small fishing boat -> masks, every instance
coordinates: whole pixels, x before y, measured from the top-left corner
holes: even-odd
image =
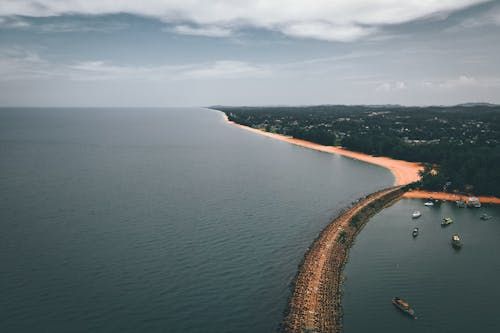
[[[453,220],[451,218],[447,217],[448,218],[443,218],[441,224],[443,226],[447,226],[451,224],[452,222],[453,224]]]
[[[481,207],[481,203],[479,199],[480,198],[474,197],[469,197],[467,202],[467,206],[470,207],[480,208]]]
[[[426,206],[434,206],[434,203],[432,201],[428,201],[423,204]]]
[[[462,243],[459,236],[457,235],[453,235],[451,241],[451,245],[456,249],[460,249],[462,247]]]
[[[418,236],[419,232],[419,231],[418,227],[417,227],[413,229],[412,234],[412,235],[414,238]]]
[[[410,308],[410,306],[407,302],[403,300],[398,297],[394,297],[392,300],[392,302],[398,309],[412,317],[412,318],[417,319],[416,314],[414,310]]]
[[[416,211],[412,213],[412,218],[418,218],[422,215],[420,211]]]

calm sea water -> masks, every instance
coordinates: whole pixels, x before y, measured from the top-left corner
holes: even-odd
[[[0,109],[0,332],[271,332],[278,326],[290,292],[289,285],[308,246],[339,209],[362,195],[390,185],[394,179],[387,170],[342,157],[312,151],[251,133],[226,124],[218,112],[200,109]],[[495,275],[476,274],[479,263],[462,267],[461,273],[433,269],[434,255],[412,268],[433,277],[435,291],[450,283],[489,289]],[[413,301],[424,319],[417,324],[424,325],[431,315],[425,306],[437,307],[442,302],[416,295],[433,291],[412,275],[400,280],[398,292]],[[472,250],[483,240],[464,235],[465,247],[458,256],[447,247],[425,250],[437,256],[445,252],[451,265],[468,256],[475,260]],[[396,254],[403,247],[421,245],[428,237],[425,228],[417,242],[407,239],[387,248]],[[498,273],[498,263],[491,248],[481,259]],[[370,230],[379,224],[375,221],[359,237],[388,238]],[[463,287],[454,291],[455,299],[470,299],[471,289],[465,296]],[[438,307],[442,315],[457,311],[459,302],[450,309]],[[365,293],[347,295],[363,299],[373,291],[370,284]],[[390,273],[395,274],[393,258],[386,258]],[[361,239],[352,256],[352,265],[363,244]],[[491,305],[497,300],[486,297],[477,299]],[[424,255],[414,255],[409,263],[422,259]],[[495,309],[484,309],[485,316],[491,316]],[[360,303],[351,307],[359,316]],[[486,235],[494,247],[493,233]],[[402,203],[383,214],[392,214]],[[349,277],[356,272],[351,264]],[[381,268],[374,271],[379,275],[385,271]],[[369,256],[385,249],[381,246]]]
[[[376,215],[358,236],[351,250],[349,261],[345,269],[346,281],[344,287],[344,331],[352,333],[361,332],[451,332],[455,333],[482,332],[500,333],[500,320],[498,314],[500,264],[498,257],[500,250],[500,208],[493,206],[476,209],[460,209],[451,203],[444,203],[439,207],[424,207],[423,200],[405,199]],[[413,320],[398,311],[390,302],[395,295],[408,301],[418,313],[418,320]],[[450,244],[451,235],[460,234],[464,247],[458,251],[453,249]],[[455,222],[446,228],[439,226],[442,217],[451,217]],[[411,212],[418,209],[423,213],[421,218],[412,221]],[[419,227],[420,233],[416,239],[412,239],[411,232],[414,227]],[[485,222],[479,218],[485,212],[494,217]]]

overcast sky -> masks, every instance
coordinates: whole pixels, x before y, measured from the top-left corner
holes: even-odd
[[[384,104],[424,105],[475,102],[500,103],[500,1],[468,0],[119,0],[0,0],[0,106],[206,106],[211,105]]]

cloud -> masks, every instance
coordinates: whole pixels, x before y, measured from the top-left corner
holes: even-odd
[[[486,12],[484,12],[475,17],[470,17],[463,20],[459,23],[446,29],[447,32],[460,32],[466,30],[488,26],[500,26],[500,6],[498,5],[491,8]]]
[[[385,92],[392,91],[403,90],[407,89],[407,86],[405,82],[401,81],[396,81],[398,82],[385,82],[379,85],[376,89],[378,91],[387,91]]]
[[[39,25],[38,28],[40,32],[49,33],[56,33],[79,32],[110,32],[122,30],[126,29],[128,26],[128,24],[121,22],[94,22],[90,23],[82,22],[68,21],[63,22],[45,23]]]
[[[352,41],[371,34],[375,32],[377,29],[370,27],[365,27],[358,25],[349,24],[343,25],[333,25],[329,23],[321,22],[302,22],[298,23],[286,24],[281,28],[282,32],[291,36],[303,38],[311,38],[329,41],[340,41],[345,42]]]
[[[171,0],[167,1],[161,0],[140,1],[134,0],[76,0],[54,1],[28,0],[2,0],[0,16],[57,16],[69,14],[97,15],[123,13],[152,17],[177,26],[174,30],[182,34],[191,34],[215,37],[224,37],[232,32],[226,27],[230,26],[234,29],[249,27],[278,31],[288,36],[333,41],[351,41],[374,34],[384,26],[404,23],[433,16],[444,18],[444,14],[485,2],[489,0],[437,0],[415,1],[387,0],[285,0],[263,1],[233,0]]]
[[[466,75],[460,75],[460,76],[443,80],[437,81],[431,81],[429,80],[421,82],[420,85],[425,88],[436,89],[445,89],[449,90],[458,89],[465,89],[477,87],[484,88],[493,87],[497,88],[500,87],[500,77],[480,77],[478,78]]]
[[[169,29],[164,29],[167,31],[171,31],[178,34],[187,35],[199,36],[212,37],[227,37],[232,35],[232,30],[226,28],[215,26],[209,26],[195,27],[187,25],[179,25]]]
[[[31,25],[30,23],[20,18],[13,16],[15,17],[0,17],[0,28],[5,28],[22,29],[30,27]]]
[[[186,77],[199,79],[214,78],[230,78],[253,77],[263,77],[269,75],[271,71],[263,66],[259,66],[239,61],[216,61],[216,62],[208,66],[200,68],[195,68],[184,73]]]
[[[40,57],[37,52],[17,49],[0,50],[0,81],[46,80],[55,78],[76,81],[156,81],[165,82],[163,81],[225,79],[257,78],[269,76],[272,72],[269,66],[259,65],[241,61],[221,60],[212,62],[172,65],[139,66],[129,65],[119,65],[100,60],[82,61],[66,64],[57,62],[53,63]]]
[[[50,63],[40,57],[37,52],[30,50],[25,50],[17,48],[13,48],[9,49],[0,49],[0,81],[21,80],[28,80],[52,77],[55,73]]]

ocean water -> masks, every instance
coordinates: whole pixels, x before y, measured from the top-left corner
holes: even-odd
[[[254,134],[224,123],[221,113],[204,109],[3,109],[0,115],[0,332],[271,332],[278,327],[290,292],[289,285],[308,246],[338,211],[360,196],[391,185],[394,179],[387,170],[343,157],[317,152]],[[471,266],[469,275],[445,275],[421,264],[413,268],[429,272],[442,285],[453,277],[465,287],[471,278],[479,289],[481,285]],[[425,310],[423,298],[417,298],[403,288],[418,287],[419,281],[400,282],[400,294],[417,303],[419,310]],[[465,247],[458,256],[445,247],[453,261],[468,256],[474,245],[464,236]],[[345,315],[360,308],[357,301],[351,306],[348,298]],[[490,252],[488,262],[499,270],[494,251]],[[359,237],[370,237],[376,220]],[[356,244],[352,258],[353,264],[360,249]],[[480,278],[490,284],[493,277],[487,275]],[[418,245],[427,238],[423,230]],[[349,276],[354,275],[353,266],[349,266]]]
[[[358,236],[350,252],[350,257],[344,272],[346,277],[343,300],[344,314],[344,331],[349,333],[364,332],[418,332],[441,333],[445,332],[462,333],[474,332],[491,333],[500,332],[500,321],[498,313],[500,262],[497,257],[500,252],[500,206],[484,206],[479,209],[457,208],[452,202],[433,207],[424,207],[424,199],[404,199],[376,215]],[[417,312],[418,319],[414,320],[403,314],[390,303],[393,296],[398,296],[408,301]],[[462,249],[456,250],[451,247],[450,241],[453,234],[459,234],[463,243]],[[455,221],[444,229],[440,224],[443,217],[450,217]],[[422,218],[412,220],[411,214],[415,209],[422,212]],[[411,232],[415,226],[419,228],[419,236],[413,240]],[[484,221],[479,218],[484,213],[494,216],[491,220]]]

